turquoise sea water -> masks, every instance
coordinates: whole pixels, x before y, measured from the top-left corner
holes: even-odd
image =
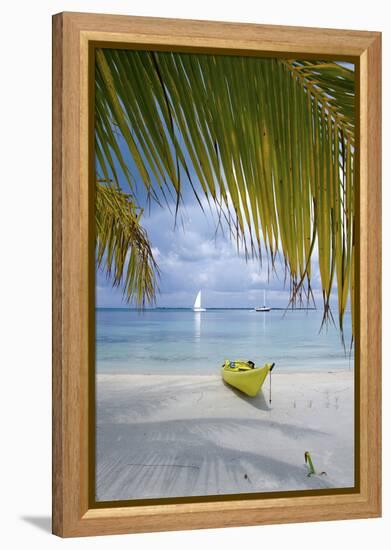
[[[251,310],[210,310],[200,313],[184,309],[149,310],[141,312],[123,309],[96,309],[96,369],[98,373],[118,373],[149,374],[160,373],[183,374],[212,374],[218,372],[218,367],[227,359],[250,359],[257,363],[274,362],[279,370],[304,370],[352,368],[354,364],[353,353],[350,349],[350,317],[347,313],[345,339],[347,343],[347,351],[343,347],[338,329],[330,325],[319,332],[322,316],[322,311],[288,311],[284,316],[284,311],[278,310],[262,313]]]

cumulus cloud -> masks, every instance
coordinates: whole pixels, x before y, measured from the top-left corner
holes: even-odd
[[[253,307],[263,302],[263,289],[267,289],[267,302],[276,307],[285,307],[289,299],[289,289],[284,286],[285,277],[282,263],[277,262],[276,273],[272,273],[266,258],[261,264],[258,258],[245,260],[244,250],[237,250],[236,241],[231,240],[227,231],[223,232],[218,226],[216,214],[209,207],[206,199],[202,198],[203,212],[191,193],[187,193],[176,220],[173,214],[175,207],[174,203],[170,209],[153,204],[150,209],[145,209],[142,222],[152,244],[152,251],[161,271],[160,291],[157,297],[157,306],[186,307],[193,305],[195,296],[200,288],[203,292],[203,300],[206,307]],[[103,307],[127,305],[123,302],[121,289],[112,289],[110,284],[103,275],[99,273],[97,291],[97,304]],[[315,295],[318,296],[319,280],[319,271],[315,260],[313,266],[313,284]]]

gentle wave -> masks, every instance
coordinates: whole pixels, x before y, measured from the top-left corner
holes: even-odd
[[[319,332],[322,316],[321,311],[288,311],[274,310],[264,313],[247,310],[209,310],[204,313],[195,313],[191,310],[175,310],[165,309],[140,311],[107,309],[96,309],[96,371],[103,373],[142,373],[209,374],[216,373],[225,359],[250,359],[258,363],[275,362],[277,368],[283,370],[348,369],[354,366],[353,352],[350,348],[350,314],[346,316],[345,340],[347,349],[343,346],[339,330],[331,324]]]

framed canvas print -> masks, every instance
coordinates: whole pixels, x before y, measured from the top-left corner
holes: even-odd
[[[380,438],[380,257],[380,33],[67,13],[53,17],[53,531],[60,537],[380,516]]]

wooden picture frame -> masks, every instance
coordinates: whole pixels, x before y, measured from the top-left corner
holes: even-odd
[[[53,16],[53,533],[62,537],[171,530],[177,530],[342,519],[379,517],[381,512],[381,205],[381,34],[376,32],[288,27],[73,13],[62,13]],[[89,406],[93,398],[89,370],[94,344],[90,338],[90,309],[93,302],[89,259],[94,253],[90,231],[92,190],[89,180],[93,157],[89,140],[91,120],[91,75],[94,47],[106,43],[126,44],[134,48],[148,48],[271,56],[334,57],[356,63],[357,72],[359,156],[358,167],[359,191],[357,201],[359,216],[358,256],[356,268],[359,279],[357,298],[359,305],[359,338],[356,345],[360,368],[356,381],[358,392],[355,413],[359,432],[357,463],[360,481],[354,491],[322,495],[310,493],[291,496],[269,496],[265,498],[159,504],[136,506],[91,507],[89,497],[93,480],[89,466],[89,435],[94,426]]]

